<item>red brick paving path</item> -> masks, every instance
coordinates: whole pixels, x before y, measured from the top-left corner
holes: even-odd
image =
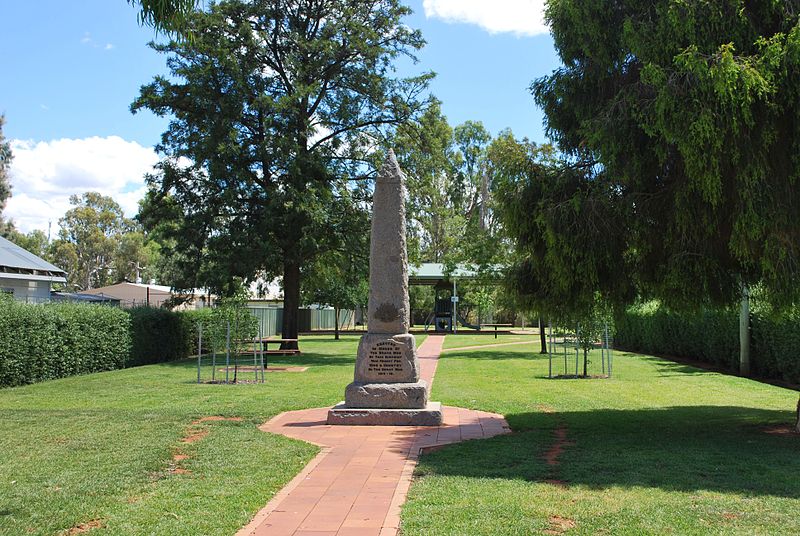
[[[484,412],[444,406],[444,423],[441,427],[331,426],[326,424],[328,407],[282,413],[260,427],[265,432],[277,433],[322,446],[322,451],[305,469],[271,500],[237,536],[330,536],[393,536],[397,534],[400,522],[400,509],[406,498],[420,449],[508,433],[508,425],[502,416]],[[422,378],[432,384],[445,336],[429,336],[418,349]]]

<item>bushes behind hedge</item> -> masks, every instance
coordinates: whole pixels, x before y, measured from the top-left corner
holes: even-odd
[[[129,354],[131,345],[130,326],[130,316],[123,310],[92,305],[63,303],[43,305],[33,305],[19,304],[5,297],[0,303],[0,386],[15,386],[74,375],[122,368]]]
[[[732,371],[737,371],[739,363],[739,312],[734,310],[707,310],[688,313],[676,313],[653,303],[630,308],[616,323],[615,344],[619,347],[634,351],[693,359]],[[754,374],[762,377],[800,383],[800,318],[796,313],[777,316],[756,313],[751,316],[751,367]]]

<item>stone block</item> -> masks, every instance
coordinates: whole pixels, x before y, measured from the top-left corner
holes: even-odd
[[[427,405],[428,394],[426,381],[422,380],[415,383],[364,383],[354,382],[347,386],[345,393],[345,403],[349,408],[402,409],[424,409]]]
[[[354,382],[365,383],[417,383],[420,377],[419,364],[416,354],[416,344],[414,336],[410,334],[389,335],[368,333],[361,338],[358,349],[354,378]]]
[[[378,426],[441,426],[443,417],[441,403],[437,402],[431,402],[423,409],[363,409],[347,407],[343,402],[328,411],[327,424],[332,425],[355,425]]]

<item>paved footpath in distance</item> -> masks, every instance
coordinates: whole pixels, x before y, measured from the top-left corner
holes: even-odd
[[[502,415],[445,406],[443,410],[444,424],[439,427],[348,426],[326,424],[328,407],[282,413],[260,427],[262,431],[280,434],[318,445],[323,449],[298,475],[271,500],[237,536],[396,536],[400,522],[400,509],[405,500],[421,449],[509,433],[509,428]],[[430,335],[418,349],[422,377],[431,386],[445,336]]]

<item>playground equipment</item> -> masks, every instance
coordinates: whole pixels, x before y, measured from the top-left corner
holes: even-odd
[[[425,285],[434,287],[434,310],[427,315],[425,323],[425,332],[432,326],[437,333],[456,333],[460,324],[465,328],[480,330],[480,325],[472,324],[459,312],[459,300],[457,281],[462,280],[478,280],[479,274],[462,266],[458,266],[448,272],[443,264],[437,263],[425,263],[418,266],[410,266],[409,285]]]
[[[238,331],[238,324],[227,321],[213,323],[198,323],[197,383],[229,384],[246,383],[265,383],[265,360],[261,325],[258,328],[256,336],[245,338],[237,337]],[[208,346],[211,351],[207,353],[202,352]]]
[[[554,332],[552,322],[548,322],[548,347],[549,369],[548,378],[589,377],[580,374],[581,350],[581,329],[580,324],[576,324],[574,333],[558,329]],[[600,349],[602,377],[611,378],[613,373],[613,355],[609,332],[608,323],[604,322],[599,344]],[[563,374],[554,376],[554,360],[559,358],[559,354],[563,354]],[[571,357],[573,349],[575,354],[575,365],[574,374],[570,374],[571,370]],[[562,353],[557,350],[556,346],[561,346]],[[596,347],[597,343],[593,341],[592,348]]]

